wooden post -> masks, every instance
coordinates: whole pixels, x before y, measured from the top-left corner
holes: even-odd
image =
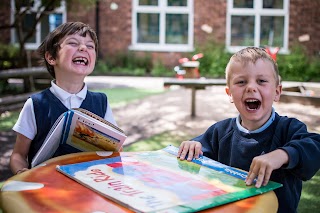
[[[196,115],[196,102],[195,104],[196,100],[195,101],[196,97],[196,89],[197,91],[196,87],[192,87],[191,90],[191,94],[192,92],[191,97],[191,117],[195,117]]]

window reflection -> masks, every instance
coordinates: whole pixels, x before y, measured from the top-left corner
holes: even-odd
[[[234,46],[253,46],[254,44],[254,16],[232,16],[231,25],[231,45]]]
[[[187,44],[188,42],[188,15],[184,14],[170,14],[166,15],[166,43],[175,44]]]
[[[139,0],[139,5],[150,5],[150,6],[154,5],[158,5],[158,0]]]
[[[25,19],[23,21],[23,31],[24,33],[28,33],[34,29],[30,26],[33,26],[35,22],[36,18],[36,13],[29,13],[31,14],[26,14]],[[36,42],[36,36],[34,33],[33,36],[30,38],[29,38],[27,42]]]
[[[167,6],[187,6],[187,0],[168,0],[167,4],[169,5]]]
[[[45,15],[41,22],[41,40],[44,40],[48,33],[52,31],[60,25],[61,25],[63,21],[62,17],[64,16],[61,14],[48,14],[50,15]]]
[[[284,17],[265,16],[261,16],[261,27],[260,40],[260,44],[263,46],[283,46],[284,38]]]
[[[283,9],[283,0],[263,0],[263,8],[279,9]]]
[[[252,0],[234,0],[233,3],[233,7],[236,8],[253,8],[253,5],[254,1]]]
[[[138,37],[138,42],[141,43],[158,43],[159,41],[159,14],[152,14],[142,13],[138,13],[137,17]]]
[[[236,51],[240,48],[246,46],[261,46],[280,47],[285,52],[287,48],[288,34],[288,24],[286,20],[288,18],[289,0],[228,0],[228,15],[229,21],[227,24],[228,29],[227,40],[228,49],[232,51]]]

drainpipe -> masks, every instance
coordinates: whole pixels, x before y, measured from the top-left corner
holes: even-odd
[[[96,0],[96,21],[95,19],[96,23],[96,33],[98,40],[100,39],[99,24],[100,20],[99,22],[99,15],[100,17],[99,12],[100,4],[100,0]],[[101,57],[100,51],[99,50],[98,52],[98,59],[102,58]],[[100,41],[98,45],[100,46]],[[98,49],[98,50],[101,48],[97,47]]]

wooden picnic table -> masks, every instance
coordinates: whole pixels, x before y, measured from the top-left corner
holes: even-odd
[[[191,116],[194,117],[196,116],[196,91],[202,89],[204,89],[209,86],[226,85],[226,80],[224,79],[207,79],[203,78],[195,79],[187,78],[189,79],[181,79],[171,78],[173,79],[168,79],[164,80],[164,87],[169,86],[180,86],[191,89]]]
[[[26,213],[59,212],[106,212],[129,213],[133,213],[134,211],[106,197],[102,196],[94,191],[80,184],[57,171],[55,166],[83,162],[118,156],[117,153],[107,156],[105,152],[81,152],[57,157],[53,158],[34,168],[20,174],[16,175],[5,181],[1,189],[0,198],[0,208],[5,212],[22,212]],[[217,213],[230,212],[247,213],[251,212],[268,213],[275,213],[278,208],[278,199],[273,191],[268,192],[258,195],[216,207],[200,211],[203,213]]]

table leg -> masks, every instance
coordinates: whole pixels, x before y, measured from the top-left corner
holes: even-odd
[[[196,102],[195,98],[196,100],[196,89],[197,88],[193,87],[191,89],[191,117],[195,117],[196,115],[196,105],[195,100]]]

